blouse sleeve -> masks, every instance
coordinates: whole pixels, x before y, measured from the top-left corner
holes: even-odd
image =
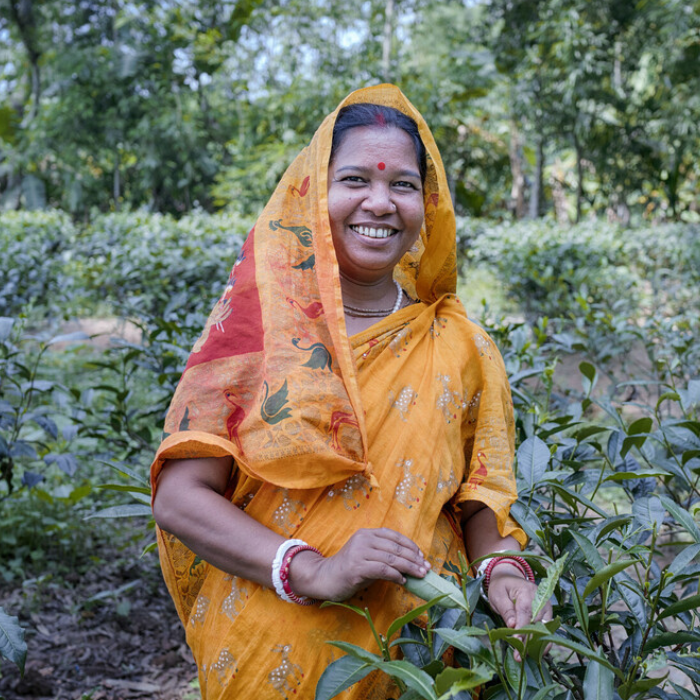
[[[517,499],[516,483],[513,469],[514,447],[514,423],[512,398],[502,357],[492,340],[480,327],[473,324],[473,332],[467,352],[467,362],[464,369],[463,381],[466,390],[463,423],[466,469],[464,478],[454,498],[456,504],[477,500],[489,507],[496,515],[499,532],[502,537],[513,535],[523,548],[528,541],[525,533],[510,515],[510,507]]]

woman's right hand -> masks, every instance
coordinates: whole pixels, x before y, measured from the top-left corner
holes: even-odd
[[[386,580],[401,584],[405,583],[405,574],[421,578],[427,573],[430,567],[417,545],[404,535],[387,528],[374,529],[363,529],[355,532],[343,547],[332,557],[324,557],[310,551],[302,551],[291,560],[289,582],[292,589],[297,595],[324,600],[343,601],[377,580]]]

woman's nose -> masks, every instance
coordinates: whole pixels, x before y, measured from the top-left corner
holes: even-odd
[[[362,208],[376,216],[382,216],[387,214],[394,213],[397,209],[391,198],[390,188],[382,183],[376,183],[371,186],[365,198],[362,203]]]

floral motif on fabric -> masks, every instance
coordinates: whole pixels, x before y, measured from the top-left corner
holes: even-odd
[[[220,652],[217,661],[210,665],[209,669],[209,675],[213,672],[215,673],[220,686],[226,685],[229,680],[235,677],[238,670],[235,659],[228,648],[223,648]]]
[[[231,580],[231,593],[222,601],[221,610],[232,622],[244,608],[249,597],[249,590],[246,580],[235,576],[226,576],[224,580]]]
[[[440,336],[440,331],[445,329],[447,324],[447,318],[439,316],[437,316],[432,323],[430,327],[430,332],[432,337],[435,338]]]
[[[447,468],[447,473],[443,478],[442,471],[436,483],[436,492],[439,493],[446,490],[450,496],[456,491],[459,483],[456,475],[450,464]]]
[[[297,693],[304,676],[302,668],[297,664],[291,661],[289,657],[292,650],[292,645],[276,645],[271,651],[281,654],[281,661],[268,675],[268,684],[272,686],[279,695],[287,700],[292,696],[300,697]]]
[[[480,334],[473,335],[473,341],[482,357],[488,357],[488,359],[493,360],[493,352],[491,342],[488,338]]]
[[[291,498],[288,489],[278,489],[283,495],[282,502],[273,513],[272,520],[273,525],[277,526],[283,533],[289,533],[297,527],[303,521],[307,508],[303,501]]]
[[[332,498],[340,497],[346,510],[355,510],[359,508],[364,500],[368,499],[371,491],[371,486],[368,480],[362,475],[353,475],[340,485],[336,485],[328,490],[327,497]]]
[[[464,395],[464,403],[466,403],[467,415],[467,422],[470,424],[474,424],[477,422],[481,397],[481,390],[477,391],[469,400],[468,395],[468,389]]]
[[[413,459],[405,459],[397,463],[397,467],[403,470],[403,476],[395,488],[395,500],[410,509],[419,504],[422,498],[427,482],[421,474],[414,474],[411,470],[413,463]]]
[[[190,618],[190,624],[194,625],[203,624],[210,606],[210,599],[200,595],[197,599],[194,609]]]
[[[403,353],[407,352],[413,334],[410,325],[406,325],[400,330],[396,334],[389,344],[389,347],[396,358],[401,357]]]
[[[450,424],[453,420],[457,420],[461,413],[462,409],[468,407],[459,392],[453,390],[449,387],[451,379],[449,375],[438,374],[436,380],[441,386],[442,391],[438,396],[436,403],[436,408],[441,411],[447,423]]]
[[[394,398],[394,394],[390,391],[389,395],[391,403],[391,407],[398,410],[401,418],[405,423],[412,407],[416,405],[418,394],[409,384],[401,390],[398,397]]]

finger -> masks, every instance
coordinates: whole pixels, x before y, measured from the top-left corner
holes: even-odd
[[[374,549],[367,552],[366,561],[376,563],[383,567],[386,566],[403,574],[407,574],[418,577],[423,577],[429,569],[429,564],[422,557],[418,558],[412,551],[402,548],[393,550],[381,549]]]
[[[394,551],[405,556],[408,552],[422,559],[426,559],[416,543],[404,535],[388,528],[380,528],[372,531],[373,537],[372,542],[379,548],[389,551]]]
[[[377,561],[367,561],[362,568],[361,573],[362,578],[367,581],[376,580],[385,580],[400,584],[406,583],[405,573],[413,575],[410,571],[405,571],[401,568],[391,565],[385,562]],[[423,574],[415,574],[420,577]]]
[[[388,529],[375,530],[374,535],[368,543],[375,552],[378,559],[389,563],[400,568],[408,566],[406,572],[415,575],[424,575],[430,567],[424,555],[415,543],[405,536]],[[419,574],[416,567],[422,570]]]

